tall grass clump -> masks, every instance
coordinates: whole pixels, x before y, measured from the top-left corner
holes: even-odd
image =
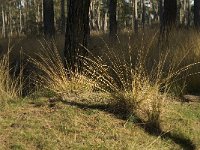
[[[196,64],[198,62],[200,62],[200,56],[199,37],[199,33],[195,31],[197,30],[191,29],[182,29],[171,32],[169,35],[169,37],[167,43],[165,40],[163,43],[165,48],[167,48],[170,50],[169,57],[173,58],[174,63],[176,63],[177,67],[179,69],[189,65],[190,64],[194,64],[189,66],[187,73],[187,78],[185,78],[185,87],[184,91],[187,93],[196,93],[196,94],[200,92],[200,82],[199,65],[193,65]],[[181,81],[182,83],[184,82],[182,81]]]
[[[115,45],[105,43],[107,49],[98,56],[93,55],[93,53],[88,50],[91,56],[85,59],[85,63],[86,69],[88,73],[97,84],[97,88],[104,91],[109,93],[114,99],[110,102],[113,106],[115,112],[119,112],[125,116],[135,116],[140,118],[147,123],[147,126],[157,130],[161,129],[160,128],[160,117],[163,112],[163,106],[170,97],[170,91],[176,80],[179,80],[180,76],[186,73],[190,67],[194,66],[195,64],[180,66],[183,59],[178,60],[174,60],[173,54],[171,54],[172,50],[168,47],[160,49],[158,45],[157,36],[152,36],[152,39],[146,39],[142,36],[137,39],[133,39],[129,38],[129,42],[135,44],[125,44],[128,46],[124,46],[119,40],[118,44],[115,43]]]
[[[72,72],[65,67],[65,61],[60,53],[53,42],[43,41],[45,42],[41,42],[41,50],[37,55],[35,58],[30,59],[32,63],[36,66],[37,74],[38,74],[37,81],[35,81],[41,85],[39,86],[50,91],[57,95],[62,96],[68,96],[72,94],[80,94],[86,92],[92,91],[93,82],[89,80],[84,74],[80,74],[77,72]]]
[[[13,77],[10,73],[10,72],[12,68],[10,68],[9,59],[9,54],[4,54],[0,60],[0,99],[1,107],[3,107],[11,100],[15,100],[21,97],[22,93],[22,74],[20,73],[18,77]]]

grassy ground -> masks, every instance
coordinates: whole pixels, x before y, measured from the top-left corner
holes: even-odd
[[[54,45],[42,39],[22,39],[18,41],[14,41],[6,48],[4,43],[0,48],[6,51],[11,50],[9,54],[0,59],[0,76],[1,80],[0,89],[0,150],[14,149],[15,150],[26,149],[30,150],[39,149],[113,149],[186,149],[191,150],[196,149],[200,149],[200,103],[187,103],[176,100],[176,96],[180,96],[186,93],[198,93],[200,85],[199,70],[200,47],[198,43],[199,35],[192,31],[177,31],[171,35],[169,39],[164,42],[159,43],[158,36],[155,31],[150,31],[144,34],[133,36],[128,33],[122,33],[115,43],[109,42],[108,35],[93,35],[89,42],[88,57],[84,57],[84,74],[72,73],[64,67],[62,51],[64,41],[63,37],[56,38]]]
[[[162,115],[161,120],[163,133],[159,135],[155,135],[152,133],[148,132],[142,124],[134,122],[134,118],[123,119],[119,115],[113,114],[107,104],[107,100],[110,96],[100,93],[85,95],[81,97],[75,97],[73,96],[61,101],[57,101],[54,106],[49,106],[48,97],[27,99],[9,102],[7,106],[0,111],[0,149],[5,150],[10,149],[17,150],[28,149],[26,150],[43,149],[49,150],[62,149],[149,149],[191,149],[200,148],[200,127],[200,104],[195,103],[168,102],[166,115]],[[103,99],[99,99],[100,96]]]

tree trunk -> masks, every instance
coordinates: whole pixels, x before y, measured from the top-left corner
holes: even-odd
[[[22,22],[22,9],[20,9],[20,13],[19,11],[20,15],[19,21],[20,19],[19,23],[20,21],[19,26],[20,26],[19,29],[19,34],[21,37],[23,27]]]
[[[94,2],[91,2],[90,7],[89,13],[90,11],[89,16],[90,14],[90,21],[89,26],[90,24],[90,30],[93,30],[91,31],[95,30],[95,24],[94,11]]]
[[[187,5],[188,3],[187,10],[187,25],[189,28],[190,25],[190,21],[191,23],[190,18],[191,9],[190,0],[187,0]]]
[[[182,3],[183,7],[183,12],[182,13],[181,24],[182,24],[186,25],[188,22],[187,14],[188,14],[187,10],[188,12],[187,7],[187,1],[185,0],[183,0],[183,5]]]
[[[96,3],[95,12],[95,24],[97,31],[99,31],[101,27],[100,20],[100,14],[101,16],[100,8],[100,4],[97,0],[97,2],[94,3]]]
[[[26,0],[24,5],[25,5],[26,10],[25,11],[25,17],[24,21],[25,29],[26,34],[29,34],[29,22],[28,24],[29,16],[29,10],[30,12],[29,8],[30,9],[29,5],[28,0]]]
[[[19,36],[21,36],[23,28],[22,19],[22,7],[21,0],[18,5],[19,5],[20,8],[19,13],[20,17],[19,15]]]
[[[194,23],[196,28],[199,29],[200,29],[200,1],[198,0],[194,0]]]
[[[103,27],[103,32],[106,32],[108,29],[108,12],[106,11],[104,11],[103,19],[102,23],[103,25],[102,29]]]
[[[135,33],[138,33],[138,0],[134,0],[132,1],[133,9],[133,29]]]
[[[61,19],[60,17],[61,23],[61,33],[64,33],[65,29],[65,0],[61,0],[60,4],[61,6],[60,5],[61,9],[61,17],[60,15]]]
[[[6,31],[5,18],[4,7],[2,5],[2,35],[4,39],[6,36]]]
[[[185,21],[184,23],[185,20],[184,19],[186,10],[185,12],[185,0],[182,1],[179,1],[178,4],[178,17],[179,23],[180,25],[184,25]]]
[[[8,10],[9,10],[9,17],[8,15],[9,21],[9,37],[12,37],[13,35],[13,25],[12,12],[11,8],[10,7],[11,7],[10,5]]]
[[[142,0],[142,27],[143,31],[145,27],[145,23],[146,17],[145,19],[146,15],[146,11],[145,0]]]
[[[164,5],[163,20],[163,24],[162,31],[166,31],[168,32],[173,26],[174,28],[176,24],[177,14],[177,1],[175,0],[166,0],[164,1]]]
[[[159,18],[161,26],[162,26],[163,22],[163,0],[159,0]]]
[[[52,38],[55,34],[54,18],[54,5],[53,0],[43,0],[43,14],[44,18],[43,16],[44,28],[44,33],[45,37]]]
[[[74,72],[78,69],[81,73],[82,69],[82,63],[80,57],[78,57],[79,55],[84,56],[86,55],[86,51],[84,47],[87,47],[87,43],[89,35],[89,12],[90,0],[69,0],[68,9],[68,13],[66,29],[65,42],[65,48],[64,55],[66,59],[66,65],[67,69],[69,69]]]
[[[117,4],[117,0],[110,0],[109,9],[109,17],[110,21],[109,19],[110,27],[110,36],[112,39],[116,39],[117,33],[117,21],[116,16]]]

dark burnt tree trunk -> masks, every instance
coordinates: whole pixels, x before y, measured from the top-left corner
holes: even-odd
[[[68,13],[66,29],[65,42],[65,46],[64,55],[66,59],[66,65],[67,69],[69,69],[74,72],[78,70],[78,71],[82,71],[82,62],[80,57],[78,56],[85,56],[87,52],[85,48],[86,46],[87,48],[87,43],[89,35],[89,12],[90,0],[69,0],[68,3]]]
[[[160,24],[162,27],[163,23],[163,0],[159,0],[158,4],[159,10],[159,16]]]
[[[109,28],[110,32],[110,36],[112,39],[116,39],[117,33],[117,21],[116,16],[117,4],[117,0],[110,0],[109,7],[109,22],[110,26]]]
[[[189,27],[191,22],[190,18],[191,8],[190,0],[187,0],[187,26]]]
[[[64,33],[65,29],[65,0],[61,0],[60,4],[61,6],[60,7],[61,13],[60,11],[61,15],[60,17],[61,17],[60,19],[61,23],[60,21],[61,25],[60,23],[61,27],[60,26],[61,30],[61,33]]]
[[[169,32],[169,29],[170,31],[173,26],[174,28],[176,24],[177,14],[177,0],[164,0],[164,7],[163,18],[162,25],[161,29],[163,33],[164,31]]]
[[[55,34],[54,18],[54,5],[53,0],[43,0],[43,14],[44,18],[43,16],[44,21],[43,19],[44,25],[44,33],[45,37],[49,37],[52,38]]]
[[[145,25],[146,15],[146,11],[145,0],[142,0],[142,28],[144,31]]]
[[[196,28],[199,29],[200,29],[200,0],[194,0],[194,23]]]

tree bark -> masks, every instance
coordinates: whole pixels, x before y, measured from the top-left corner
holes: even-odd
[[[162,26],[163,22],[163,0],[159,0],[159,5],[158,3],[159,7],[159,18],[161,26]]]
[[[103,32],[106,32],[108,29],[108,12],[106,11],[104,11],[102,21],[102,26]]]
[[[60,11],[61,15],[60,17],[62,18],[60,18],[61,22],[61,33],[64,33],[65,29],[65,0],[61,0],[60,4],[61,6],[60,5],[61,9],[61,13]]]
[[[187,0],[187,5],[188,3],[187,8],[187,25],[189,28],[191,20],[190,19],[191,7],[190,0]]]
[[[94,11],[94,2],[95,1],[91,2],[90,7],[89,13],[90,11],[89,16],[90,14],[90,21],[89,26],[90,24],[90,30],[93,30],[91,31],[95,30],[95,24]]]
[[[135,33],[138,33],[138,0],[133,0],[132,4],[133,2],[133,29]]]
[[[117,4],[117,0],[110,0],[109,9],[109,17],[110,21],[109,19],[110,27],[110,36],[112,39],[116,39],[117,33],[117,21],[116,16]]]
[[[12,37],[13,35],[13,24],[12,20],[13,22],[12,17],[12,12],[11,7],[10,5],[8,9],[9,11],[9,17],[8,15],[9,21],[9,37]]]
[[[4,8],[2,4],[2,34],[4,39],[6,36],[6,31],[5,18]]]
[[[142,28],[144,31],[145,25],[146,15],[146,11],[145,0],[142,0]]]
[[[54,5],[53,0],[43,0],[43,15],[44,29],[44,33],[45,37],[52,38],[55,34],[54,18]]]
[[[23,27],[22,20],[22,5],[20,0],[19,5],[20,8],[19,13],[20,16],[19,17],[19,36],[21,36]]]
[[[166,31],[168,32],[173,26],[174,28],[176,24],[177,14],[177,0],[164,0],[164,5],[163,20],[162,31]]]
[[[79,71],[81,72],[82,70],[82,62],[79,56],[79,55],[84,56],[86,55],[86,51],[84,47],[87,47],[87,45],[89,34],[89,12],[90,0],[69,0],[68,9],[68,13],[66,29],[65,42],[65,46],[64,55],[66,59],[66,65],[67,69],[69,69],[74,72],[78,70]]]

